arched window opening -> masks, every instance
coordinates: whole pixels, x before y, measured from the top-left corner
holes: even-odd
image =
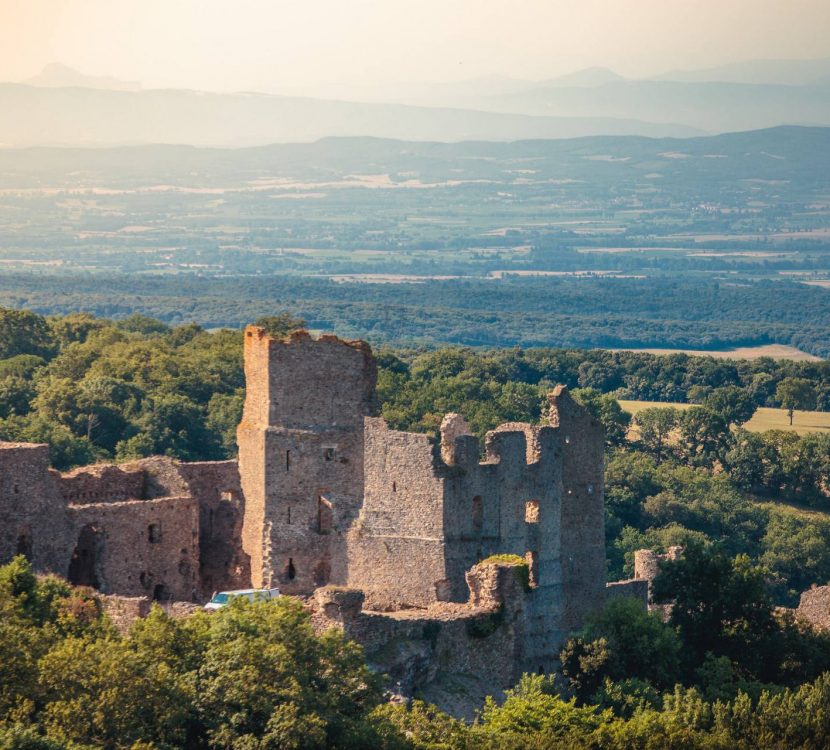
[[[163,583],[159,583],[154,587],[153,592],[153,600],[158,601],[164,601],[172,599]]]
[[[325,496],[321,495],[318,498],[318,533],[322,534],[326,534],[331,532],[333,528],[333,504]]]
[[[80,531],[77,543],[71,558],[67,577],[72,585],[100,588],[100,582],[98,572],[99,562],[103,546],[103,532],[92,525],[86,525]]]

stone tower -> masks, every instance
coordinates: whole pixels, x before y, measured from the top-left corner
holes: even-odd
[[[572,399],[565,386],[559,385],[549,395],[550,410],[549,419],[551,425],[558,428],[560,436],[562,484],[562,500],[560,525],[562,586],[564,597],[562,625],[564,631],[569,632],[582,626],[586,615],[602,606],[605,594],[604,483],[604,431],[600,423]]]
[[[308,593],[326,583],[345,583],[348,579],[345,532],[357,513],[364,494],[364,418],[376,412],[376,366],[369,346],[362,342],[346,342],[330,335],[314,339],[306,332],[296,332],[283,339],[272,338],[261,328],[249,326],[244,333],[244,356],[247,387],[243,418],[238,430],[240,480],[246,501],[242,537],[244,551],[249,555],[253,586],[279,586],[285,593]]]

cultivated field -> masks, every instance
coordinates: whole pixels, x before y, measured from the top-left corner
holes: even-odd
[[[760,432],[773,429],[792,430],[800,434],[830,431],[830,412],[795,411],[793,425],[790,426],[786,410],[771,408],[759,408],[751,420],[744,425],[749,431]],[[672,403],[620,400],[620,404],[623,409],[634,415],[646,408],[653,407],[674,407],[680,409],[687,409],[692,405],[683,403]]]
[[[762,357],[769,357],[775,359],[787,359],[795,361],[821,361],[821,358],[808,353],[791,346],[780,344],[770,344],[751,347],[743,347],[726,350],[715,351],[683,349],[656,349],[652,348],[636,349],[619,349],[614,351],[627,351],[663,355],[682,353],[694,356],[708,356],[723,359],[754,359]]]

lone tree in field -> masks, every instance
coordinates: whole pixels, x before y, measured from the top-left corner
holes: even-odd
[[[793,425],[793,417],[795,409],[806,410],[816,409],[817,393],[810,381],[804,378],[787,377],[778,384],[776,391],[776,398],[783,408],[787,410],[790,425]]]

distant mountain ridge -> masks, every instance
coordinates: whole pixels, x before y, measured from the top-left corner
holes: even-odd
[[[656,80],[666,80],[692,82],[715,82],[806,86],[830,83],[830,58],[823,59],[789,60],[749,60],[698,70],[676,70],[655,77]]]
[[[307,142],[330,136],[369,136],[415,140],[512,140],[530,138],[555,138],[602,134],[637,134],[657,136],[687,136],[699,134],[700,130],[670,123],[656,124],[611,118],[539,116],[454,108],[422,107],[391,103],[363,103],[243,93],[219,94],[182,90],[113,91],[89,88],[46,88],[16,84],[0,84],[0,143],[4,146],[61,145],[114,145],[136,143],[177,143],[201,146],[247,146],[278,142]]]
[[[94,175],[101,185],[146,184],[191,185],[194,179],[217,185],[241,184],[270,172],[315,181],[332,179],[332,175],[362,174],[368,170],[393,175],[418,175],[418,179],[438,183],[463,177],[467,180],[514,180],[516,175],[501,172],[506,162],[533,163],[535,169],[555,177],[605,185],[630,179],[641,181],[643,173],[659,171],[661,184],[689,185],[701,180],[731,184],[740,179],[783,181],[797,185],[825,181],[830,171],[830,128],[777,127],[772,129],[688,138],[652,138],[637,136],[594,136],[581,138],[503,142],[474,141],[454,143],[355,137],[329,137],[310,143],[283,143],[244,148],[202,148],[178,145],[151,145],[104,148],[37,148],[0,149],[0,186],[12,188],[76,185],[81,174],[88,180]]]
[[[340,88],[346,97],[336,98],[337,87],[315,87],[314,92],[327,98],[257,93],[217,93],[170,89],[141,89],[138,84],[103,76],[88,76],[58,63],[47,66],[41,74],[23,84],[0,84],[0,147],[40,145],[95,146],[149,143],[179,143],[200,146],[238,147],[280,142],[309,142],[331,136],[365,136],[418,141],[501,141],[609,135],[631,135],[679,137],[767,128],[781,125],[830,126],[830,59],[818,60],[754,60],[697,71],[677,71],[648,79],[627,79],[609,69],[595,67],[537,82],[496,76],[440,84],[362,85]]]
[[[141,89],[141,85],[137,82],[124,80],[107,76],[89,76],[60,63],[50,63],[44,67],[41,73],[22,82],[27,85],[50,88],[61,88],[70,87],[125,91],[137,91]]]

